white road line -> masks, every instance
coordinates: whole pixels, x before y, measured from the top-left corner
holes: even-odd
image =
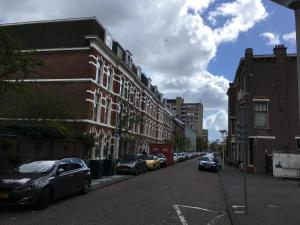
[[[222,215],[219,215],[212,219],[207,225],[214,225],[216,220],[224,216],[224,214],[220,214]]]
[[[217,212],[212,210],[198,207],[187,206],[183,205],[175,205],[180,207],[187,208],[196,209],[209,212],[214,213],[218,214],[217,213]]]
[[[183,225],[188,225],[188,224],[183,215],[181,211],[178,206],[179,205],[175,205],[173,206],[182,224]]]
[[[188,225],[188,224],[181,211],[179,207],[193,209],[201,210],[202,211],[209,212],[215,214],[219,214],[217,213],[219,212],[208,209],[197,207],[181,205],[175,205],[173,206],[182,224],[183,225]],[[223,212],[222,214],[220,214],[214,217],[207,225],[214,225],[216,221],[217,220],[225,215],[224,214]]]
[[[237,214],[244,214],[246,212],[244,211],[233,211]]]
[[[245,205],[233,205],[232,208],[245,208]]]

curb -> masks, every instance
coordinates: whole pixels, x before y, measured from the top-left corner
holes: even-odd
[[[128,175],[118,178],[112,179],[112,180],[99,182],[91,185],[91,191],[95,191],[95,190],[103,188],[109,186],[113,184],[119,183],[130,179],[134,178],[134,176]]]
[[[230,222],[231,225],[234,225],[233,220],[233,211],[232,213],[231,209],[228,196],[226,192],[224,187],[224,183],[222,177],[222,175],[220,175],[224,172],[222,170],[221,174],[220,172],[218,173],[221,185],[222,193],[223,191],[223,196],[226,208],[226,211],[228,215]]]

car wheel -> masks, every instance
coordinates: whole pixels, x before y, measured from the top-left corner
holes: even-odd
[[[85,180],[82,187],[82,194],[86,194],[90,191],[91,185],[91,183],[89,179],[85,179]]]
[[[41,192],[39,199],[38,205],[37,205],[39,209],[46,209],[48,207],[50,200],[50,189],[51,188],[47,187]]]
[[[137,176],[138,174],[138,170],[135,166],[134,175]]]
[[[198,168],[199,172],[201,169],[200,165]]]

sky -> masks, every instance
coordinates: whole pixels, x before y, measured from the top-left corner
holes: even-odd
[[[184,97],[186,103],[193,102],[202,102],[204,109],[204,128],[209,130],[209,139],[212,141],[221,137],[219,130],[227,128],[227,111],[228,101],[226,93],[230,82],[232,82],[240,59],[244,54],[246,48],[253,48],[255,54],[271,54],[273,47],[277,44],[284,44],[290,53],[296,53],[294,12],[279,5],[269,0],[120,0],[24,0],[0,0],[0,23],[35,21],[53,19],[61,19],[96,16],[118,42],[132,53],[135,64],[140,66],[143,70],[152,80],[152,84],[158,86],[159,91],[163,93],[165,98],[174,98],[178,96]]]

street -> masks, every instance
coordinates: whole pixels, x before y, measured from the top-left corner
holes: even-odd
[[[219,177],[217,173],[197,171],[198,159],[196,158],[191,160],[176,164],[156,171],[148,172],[131,179],[91,192],[86,195],[78,195],[65,198],[50,205],[48,209],[44,210],[20,209],[11,208],[7,209],[1,209],[0,214],[0,225],[7,225],[20,224],[25,225],[34,225],[38,224],[45,225],[55,224],[82,225],[100,224],[109,225],[157,225],[163,224],[182,225],[228,225],[230,224],[227,214]]]

